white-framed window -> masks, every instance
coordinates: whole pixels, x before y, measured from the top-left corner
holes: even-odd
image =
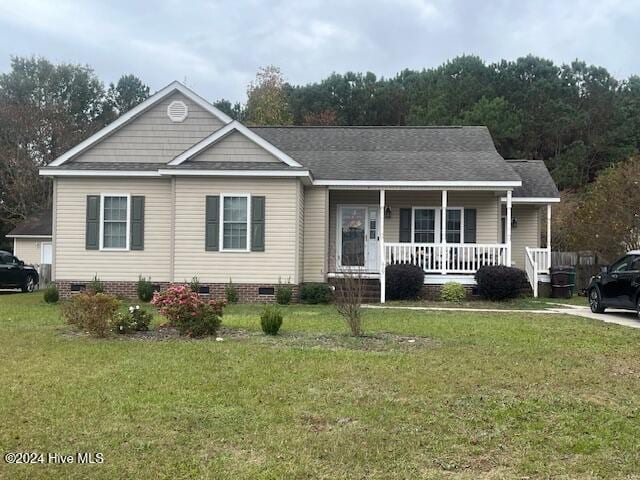
[[[101,194],[100,213],[100,250],[129,250],[130,214],[130,194],[112,193],[114,194]]]
[[[415,243],[435,243],[437,244],[442,242],[442,220],[442,207],[412,207],[412,238]],[[464,243],[464,208],[460,207],[447,208],[446,223],[446,239],[447,243]]]
[[[243,252],[250,251],[251,199],[250,194],[222,194],[220,204],[220,217],[221,221],[220,236],[220,251],[230,251]]]

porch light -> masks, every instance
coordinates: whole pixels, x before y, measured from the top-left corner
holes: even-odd
[[[511,222],[512,228],[517,228],[518,222],[517,218],[515,217],[513,217]]]
[[[391,208],[388,206],[386,206],[384,212],[384,218],[387,219],[391,218]]]

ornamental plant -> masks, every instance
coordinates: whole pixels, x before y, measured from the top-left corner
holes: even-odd
[[[86,293],[79,293],[63,303],[61,307],[61,314],[66,321],[77,328],[88,332],[92,335],[98,337],[107,337],[120,303],[116,298],[110,295],[101,293],[92,294]]]
[[[261,314],[261,327],[264,333],[268,335],[277,335],[283,321],[283,317],[279,309],[276,306],[271,305],[264,307],[264,308]]]
[[[161,314],[166,317],[171,325],[177,328],[181,335],[196,337],[215,334],[220,326],[224,307],[227,301],[206,301],[190,288],[189,284],[173,285],[165,290],[155,293],[151,303],[158,308]]]
[[[127,313],[119,313],[115,315],[112,325],[112,329],[115,333],[124,334],[136,331],[147,331],[150,323],[153,317],[153,315],[140,307],[138,304],[134,306],[129,306]]]

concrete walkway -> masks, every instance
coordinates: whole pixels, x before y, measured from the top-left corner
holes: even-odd
[[[589,307],[583,306],[570,305],[548,302],[553,307],[546,309],[508,309],[445,307],[396,306],[368,305],[363,305],[363,308],[376,309],[391,309],[421,311],[449,311],[472,312],[509,313],[558,314],[563,314],[598,320],[608,323],[612,323],[633,328],[640,328],[640,320],[636,312],[616,309],[607,309],[606,313],[602,314],[592,313]]]

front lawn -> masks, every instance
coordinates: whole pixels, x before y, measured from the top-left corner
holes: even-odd
[[[102,452],[106,463],[99,465],[8,465],[0,461],[0,478],[386,478],[631,478],[640,470],[640,331],[580,318],[520,313],[421,312],[392,310],[366,310],[365,330],[371,338],[347,339],[345,326],[330,307],[286,307],[281,337],[267,338],[260,334],[257,306],[231,306],[224,315],[224,326],[233,329],[222,342],[203,340],[94,339],[71,334],[58,315],[58,307],[43,304],[40,295],[0,295],[0,445],[4,452]]]

